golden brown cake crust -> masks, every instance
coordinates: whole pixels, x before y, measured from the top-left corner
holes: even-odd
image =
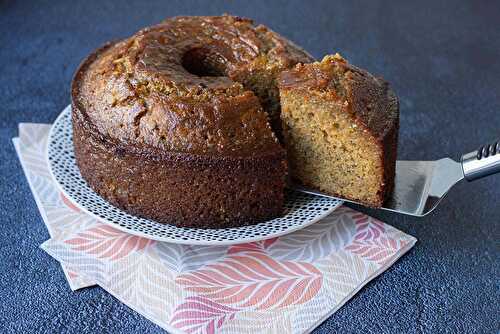
[[[269,126],[268,118],[260,102],[272,109],[280,108],[275,96],[255,95],[249,88],[255,88],[255,82],[245,82],[246,78],[252,77],[258,81],[260,72],[267,68],[273,76],[300,61],[311,61],[310,56],[282,37],[262,26],[255,27],[250,20],[229,16],[216,17],[179,17],[166,20],[158,25],[142,30],[130,38],[116,43],[110,43],[89,56],[76,73],[72,85],[72,112],[75,158],[82,174],[92,188],[112,203],[133,214],[180,226],[220,228],[252,223],[277,216],[282,212],[286,169],[285,153]],[[265,78],[268,86],[277,91],[276,82]]]
[[[310,59],[308,55],[280,36],[262,26],[255,27],[250,20],[229,16],[215,17],[176,17],[140,31],[133,36],[110,46],[91,64],[81,79],[78,99],[86,111],[89,121],[98,127],[99,132],[132,145],[140,145],[141,149],[158,148],[163,150],[201,154],[232,155],[260,153],[279,149],[275,137],[266,125],[268,108],[262,109],[258,101],[265,102],[269,108],[276,109],[280,101],[268,101],[269,96],[256,97],[245,80],[263,69],[271,73],[280,71]],[[273,90],[266,87],[265,91]]]
[[[280,91],[298,91],[305,96],[314,94],[328,100],[337,101],[344,101],[343,110],[352,115],[357,125],[365,130],[375,139],[381,153],[381,159],[384,171],[380,189],[377,195],[378,199],[373,202],[365,202],[364,204],[375,207],[380,207],[390,194],[394,186],[395,166],[397,155],[397,146],[399,126],[399,103],[397,97],[386,81],[350,64],[338,54],[331,56],[326,56],[322,61],[309,64],[297,64],[293,69],[281,72],[278,83]],[[339,79],[339,73],[344,75]],[[339,195],[337,192],[331,195]]]
[[[388,83],[380,77],[376,77],[364,70],[350,64],[338,54],[331,56],[326,56],[323,61],[312,64],[298,64],[293,69],[282,72],[279,78],[279,88],[284,90],[291,89],[301,89],[330,94],[332,99],[343,99],[347,101],[346,110],[354,115],[359,121],[364,126],[377,138],[383,140],[394,128],[399,126],[399,106],[397,97],[389,87]],[[340,68],[344,74],[343,83],[334,81],[336,73],[335,67]]]

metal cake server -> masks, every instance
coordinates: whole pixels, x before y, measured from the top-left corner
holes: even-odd
[[[396,166],[395,187],[391,197],[386,202],[381,209],[414,216],[423,217],[434,210],[452,187],[463,179],[471,181],[496,173],[500,172],[500,140],[492,144],[483,146],[477,150],[463,155],[460,162],[447,158],[434,161],[397,161]],[[292,188],[296,190],[320,196],[334,197],[317,191],[294,184]],[[340,198],[341,200],[354,203],[356,202]]]

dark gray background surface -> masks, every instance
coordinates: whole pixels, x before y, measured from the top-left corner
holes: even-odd
[[[318,58],[328,53],[340,52],[353,63],[383,77],[391,83],[401,100],[400,159],[435,159],[450,155],[454,158],[500,136],[500,1],[399,1],[389,2],[283,1],[199,2],[177,1],[0,1],[0,332],[159,332],[160,328],[126,307],[99,288],[86,289],[76,293],[70,291],[60,266],[38,247],[48,236],[10,141],[16,135],[18,122],[51,123],[70,101],[69,90],[72,74],[79,63],[90,51],[109,40],[127,36],[140,28],[174,15],[218,15],[225,12],[250,17],[289,37]],[[472,183],[457,185],[437,211],[424,219],[417,219],[356,207],[418,238],[420,243],[388,271],[372,282],[354,298],[317,329],[317,333],[343,332],[388,333],[496,333],[499,329],[499,211],[500,179],[498,175]]]

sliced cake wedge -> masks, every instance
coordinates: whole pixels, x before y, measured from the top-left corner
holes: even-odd
[[[338,54],[331,56],[326,56],[322,61],[309,64],[298,64],[293,69],[282,72],[279,78],[281,113],[284,139],[292,177],[305,186],[309,187],[337,196],[359,202],[372,207],[380,207],[392,190],[394,182],[399,122],[399,109],[397,97],[384,80],[350,64]]]

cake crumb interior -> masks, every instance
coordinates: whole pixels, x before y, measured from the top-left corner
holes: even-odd
[[[364,128],[353,121],[352,116],[345,112],[342,99],[335,101],[324,99],[320,95],[287,91],[281,93],[282,105],[282,116],[286,147],[292,176],[306,186],[315,188],[328,193],[366,203],[378,202],[377,194],[382,188],[380,181],[383,175],[383,167],[376,141]]]

